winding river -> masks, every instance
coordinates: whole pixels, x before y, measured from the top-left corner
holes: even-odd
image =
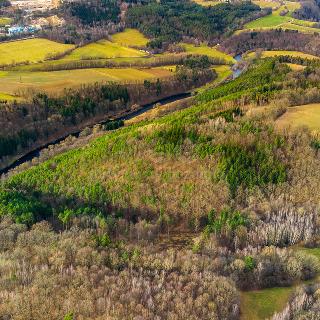
[[[58,144],[64,140],[69,136],[79,137],[80,133],[83,129],[76,132],[60,137],[60,138],[45,144],[23,155],[8,166],[0,170],[0,176],[7,173],[11,170],[27,162],[39,157],[41,151],[49,147],[49,146]],[[162,105],[173,102],[181,100],[191,96],[191,92],[187,92],[181,94],[173,95],[169,97],[158,100],[148,104],[144,105],[137,110],[124,115],[117,118],[111,120],[129,120],[155,107],[156,104],[160,104]],[[238,66],[242,59],[242,55],[237,55],[233,58],[237,61],[236,62],[232,69],[232,74],[230,77],[229,81],[238,77],[244,70],[244,69]],[[110,121],[109,119],[105,121],[99,122],[96,124],[105,124]],[[95,125],[91,126],[91,128]]]

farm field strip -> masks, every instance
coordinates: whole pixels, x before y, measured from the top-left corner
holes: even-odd
[[[207,6],[214,6],[218,4],[223,3],[223,1],[206,0],[205,0],[194,0],[194,2],[196,2],[198,4],[206,7]]]
[[[76,49],[62,59],[63,60],[81,60],[96,59],[100,59],[128,57],[142,57],[147,55],[147,53],[140,50],[137,50],[132,48],[124,47],[116,43],[106,40],[101,40],[84,46]]]
[[[192,44],[182,43],[181,42],[181,46],[186,50],[186,54],[187,53],[202,55],[206,55],[210,57],[217,58],[225,59],[227,63],[228,62],[231,63],[235,63],[235,61],[233,57],[219,50],[215,47],[210,47],[204,44],[202,44],[198,46]]]
[[[36,62],[43,61],[51,55],[55,54],[62,53],[75,47],[71,45],[62,44],[45,39],[36,38],[34,39],[30,39],[18,41],[9,42],[0,44],[0,65],[4,65],[8,64],[25,62],[27,61],[32,62]]]
[[[128,68],[116,69],[100,68],[94,69],[83,69],[47,72],[20,72],[4,71],[0,72],[0,82],[1,92],[12,95],[19,95],[20,91],[31,89],[55,92],[62,90],[67,87],[76,87],[82,84],[86,84],[105,81],[115,81],[124,82],[129,81],[133,82],[139,80],[158,78],[166,77],[171,75],[170,71],[163,69],[140,69]]]
[[[118,33],[117,33],[112,36],[112,42],[116,43],[122,46],[129,47],[137,47],[144,46],[148,43],[149,39],[146,38],[142,33],[135,29],[127,28],[122,32]]]
[[[285,56],[300,57],[300,58],[313,60],[314,59],[320,59],[320,57],[314,55],[308,54],[302,52],[296,51],[275,50],[269,50],[271,51],[262,51],[262,58],[272,57],[281,56]],[[253,52],[252,52],[248,54],[250,56],[248,57],[253,57],[255,53]]]
[[[12,19],[8,17],[0,17],[0,27],[7,25],[10,25],[12,23]]]

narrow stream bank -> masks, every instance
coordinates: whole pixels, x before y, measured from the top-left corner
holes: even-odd
[[[142,106],[142,107],[137,110],[128,113],[119,117],[113,118],[109,118],[103,121],[101,121],[89,127],[91,128],[98,124],[107,124],[110,120],[114,121],[119,120],[128,120],[133,118],[141,114],[142,114],[151,109],[157,104],[161,104],[161,105],[181,100],[191,96],[191,92],[183,93],[164,98]],[[64,140],[69,136],[78,137],[83,130],[83,129],[63,136],[53,141],[47,143],[27,153],[16,160],[12,164],[0,170],[0,176],[7,173],[11,170],[35,158],[39,157],[41,151],[53,145],[57,145]]]

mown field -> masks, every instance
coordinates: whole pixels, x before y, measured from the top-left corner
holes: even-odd
[[[10,101],[19,100],[19,97],[16,97],[16,96],[5,93],[0,92],[0,101]]]
[[[251,1],[254,3],[259,6],[261,7],[259,8],[270,8],[275,9],[279,7],[280,6],[279,2],[273,1],[257,0],[253,0],[255,1]]]
[[[193,1],[200,5],[205,6],[213,6],[224,2],[220,1],[208,0],[195,0]]]
[[[125,81],[132,82],[147,79],[166,77],[171,75],[170,71],[163,69],[142,69],[128,68],[116,69],[100,68],[96,69],[83,69],[48,72],[20,72],[0,71],[0,86],[3,93],[14,95],[30,89],[37,90],[44,90],[50,92],[57,92],[69,87],[76,87],[82,84],[86,84],[104,81]]]
[[[296,71],[300,71],[306,68],[307,67],[298,64],[288,63],[286,64],[289,66],[291,70]]]
[[[215,82],[218,83],[224,80],[232,74],[232,71],[230,66],[226,65],[222,65],[220,66],[214,66],[214,68],[213,68],[217,73],[218,76]]]
[[[290,296],[294,291],[294,287],[278,287],[274,288],[270,288],[261,290],[250,291],[241,293],[241,320],[262,320],[266,319],[270,317],[276,312],[281,311],[285,306],[288,301]]]
[[[12,21],[12,19],[8,17],[0,17],[0,26],[10,25]]]
[[[30,63],[11,67],[7,70],[0,72],[0,86],[3,99],[11,100],[18,96],[24,95],[27,90],[43,90],[51,92],[57,92],[65,88],[78,86],[82,84],[104,81],[112,81],[131,82],[158,77],[160,78],[170,76],[175,69],[175,65],[168,64],[167,59],[174,61],[188,54],[206,55],[210,57],[224,59],[230,64],[234,63],[234,58],[214,48],[209,47],[203,44],[199,46],[188,44],[182,44],[186,51],[180,54],[164,53],[151,56],[144,51],[132,47],[144,46],[148,40],[138,31],[134,29],[125,29],[124,31],[112,36],[112,41],[102,40],[74,49],[73,45],[66,45],[43,39],[33,39],[0,44],[0,64],[8,64],[26,62]],[[230,73],[230,69],[226,66],[216,66],[219,81]],[[116,64],[121,63],[129,63],[130,67],[122,67],[113,69],[102,64],[111,62]],[[56,60],[45,60],[50,55],[66,52],[66,55]],[[152,64],[154,60],[163,67],[146,68],[145,64]],[[86,62],[85,66],[78,67],[75,63],[82,63]]]
[[[139,57],[146,56],[145,52],[131,48],[125,47],[119,44],[111,42],[107,40],[100,40],[100,41],[93,43],[87,45],[76,49],[62,59],[67,60],[78,60],[99,59],[118,58],[127,57],[134,58]]]
[[[135,29],[128,28],[121,32],[113,35],[112,37],[112,41],[122,46],[131,47],[136,47],[145,46],[149,40],[142,33]]]
[[[320,130],[320,104],[316,103],[317,104],[312,104],[300,106],[291,107],[287,109],[286,113],[279,118],[276,122],[277,127],[282,129],[289,126],[294,127],[306,126],[312,130]]]
[[[299,57],[305,59],[313,60],[314,59],[320,59],[317,56],[297,51],[278,50],[274,50],[270,51],[262,51],[262,58],[274,57],[279,56],[284,56]],[[252,52],[248,54],[249,57],[253,57],[255,54],[256,53]]]
[[[27,62],[38,62],[44,60],[50,56],[55,54],[62,53],[73,48],[75,46],[71,45],[62,44],[44,39],[40,39],[30,39],[26,40],[16,41],[5,43],[0,44],[0,65],[12,64],[16,63]]]
[[[182,43],[181,46],[185,49],[187,53],[202,55],[206,55],[210,57],[217,58],[225,59],[228,63],[235,63],[235,61],[233,57],[221,51],[214,47],[210,47],[204,44],[202,44],[198,46],[191,44]]]

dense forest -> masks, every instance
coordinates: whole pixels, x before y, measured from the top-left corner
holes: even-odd
[[[320,195],[319,191],[320,167],[320,47],[319,34],[278,29],[259,31],[238,31],[248,22],[263,16],[262,25],[292,18],[270,12],[249,1],[232,1],[208,6],[187,0],[129,0],[125,2],[113,0],[65,1],[48,13],[63,18],[64,24],[44,28],[43,36],[64,43],[73,43],[78,47],[102,38],[126,52],[141,50],[142,57],[131,56],[85,59],[59,54],[50,61],[5,65],[0,77],[20,72],[25,79],[30,73],[42,81],[43,74],[74,74],[73,69],[92,69],[103,74],[106,68],[126,72],[124,67],[142,71],[152,66],[152,76],[129,82],[102,82],[54,91],[21,90],[19,100],[0,92],[0,173],[0,249],[0,320],[254,320],[320,320]],[[305,0],[292,15],[298,18],[318,22],[318,1]],[[126,28],[125,32],[118,34],[119,44],[110,35]],[[164,68],[171,70],[168,77],[161,77]],[[89,47],[101,46],[98,51],[110,48],[99,43]],[[264,50],[284,50],[279,57],[276,53]]]
[[[8,0],[0,0],[0,8],[7,7],[11,5],[10,1]]]
[[[0,213],[3,217],[0,225],[1,259],[7,262],[1,265],[2,282],[0,290],[7,293],[0,302],[0,316],[18,319],[38,317],[46,310],[47,319],[108,318],[177,319],[240,319],[240,290],[262,289],[277,286],[292,286],[305,280],[314,281],[319,271],[319,260],[308,251],[319,245],[319,225],[317,204],[320,200],[317,186],[319,179],[319,139],[306,129],[276,131],[274,122],[292,106],[320,101],[320,73],[318,64],[306,61],[304,71],[292,71],[286,63],[299,63],[290,56],[253,61],[246,71],[236,79],[202,91],[193,99],[193,105],[165,115],[126,126],[112,124],[107,134],[91,132],[76,139],[63,151],[48,150],[50,157],[34,161],[7,175],[0,188]],[[302,314],[299,320],[318,313],[317,286],[309,285],[294,293],[284,311],[273,316],[275,320]],[[128,99],[127,91],[116,86],[112,93],[107,89],[109,99]],[[43,108],[57,103],[45,97],[38,97]],[[143,87],[148,88],[153,84],[145,83]],[[310,302],[302,308],[305,299]]]
[[[301,8],[295,10],[293,16],[298,19],[320,22],[320,2],[317,0],[309,0],[305,1],[301,1]]]
[[[261,12],[259,7],[250,2],[241,2],[233,4],[223,3],[216,6],[206,8],[189,1],[173,1],[167,0],[159,2],[154,1],[141,6],[133,6],[128,9],[126,20],[127,25],[138,29],[149,37],[155,40],[149,44],[152,46],[161,46],[161,42],[173,42],[181,40],[183,36],[192,37],[201,40],[215,41],[222,34],[234,31],[244,23],[257,17]]]
[[[117,1],[113,0],[97,0],[88,2],[84,1],[68,2],[64,3],[61,9],[65,14],[79,19],[82,24],[88,25],[92,25],[104,24],[110,22],[110,21],[115,23],[119,22],[120,9]]]

